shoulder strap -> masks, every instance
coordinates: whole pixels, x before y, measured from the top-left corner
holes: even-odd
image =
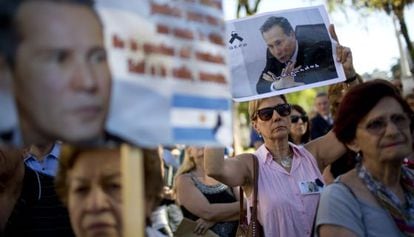
[[[252,157],[253,163],[253,204],[251,216],[251,222],[255,224],[256,226],[257,218],[257,205],[258,185],[258,162],[257,158],[253,153]],[[244,206],[243,204],[244,198],[244,191],[242,187],[240,185],[240,193],[239,191],[240,199],[239,201],[240,205],[240,210],[239,214],[240,216],[239,223],[247,225],[247,221],[246,216],[243,210]]]
[[[251,216],[251,221],[256,224],[257,220],[257,205],[258,187],[258,177],[259,173],[258,166],[258,161],[257,157],[253,154],[253,179],[254,177],[253,184],[253,206]]]
[[[240,185],[239,192],[239,202],[240,206],[239,217],[239,223],[240,225],[244,224],[247,225],[247,221],[244,209],[243,200],[244,202],[244,192],[242,187]]]

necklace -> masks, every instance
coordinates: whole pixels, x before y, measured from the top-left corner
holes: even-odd
[[[281,158],[280,163],[281,161],[281,165],[285,168],[290,168],[292,164],[292,155],[288,155],[288,156]]]

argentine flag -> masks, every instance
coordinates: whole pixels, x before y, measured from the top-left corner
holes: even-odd
[[[174,94],[171,99],[171,116],[172,132],[174,141],[185,144],[190,143],[197,143],[201,145],[217,144],[230,145],[232,141],[231,118],[231,101],[227,98],[223,98],[191,95],[187,94]]]

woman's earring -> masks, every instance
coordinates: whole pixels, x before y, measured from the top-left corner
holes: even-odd
[[[356,154],[355,159],[357,162],[361,162],[362,160],[361,152],[359,150]]]

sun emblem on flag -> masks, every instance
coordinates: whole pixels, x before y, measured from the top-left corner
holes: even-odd
[[[203,124],[204,123],[206,122],[207,118],[205,114],[203,113],[202,112],[199,116],[199,122]]]

